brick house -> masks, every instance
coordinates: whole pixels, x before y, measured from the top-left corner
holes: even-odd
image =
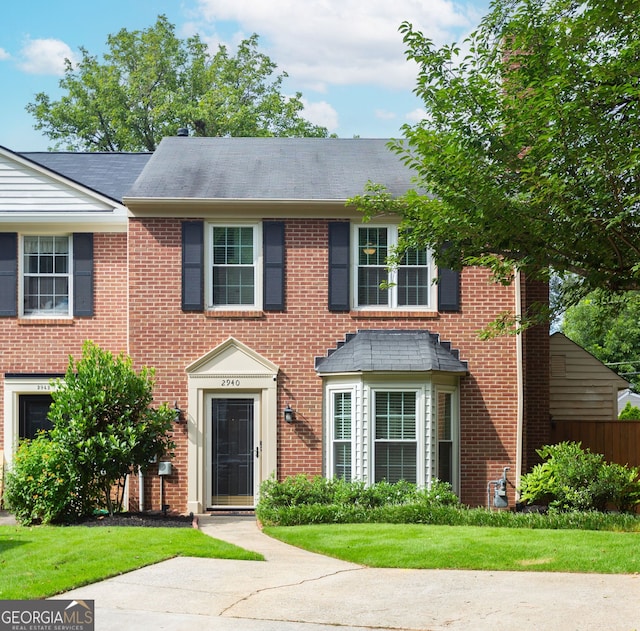
[[[428,252],[410,252],[388,279],[383,259],[397,239],[397,223],[385,216],[366,224],[344,201],[363,190],[367,180],[384,183],[397,195],[411,186],[411,174],[381,139],[165,138],[153,154],[17,154],[0,149],[0,318],[4,341],[0,371],[3,381],[3,442],[7,454],[46,405],[48,378],[65,370],[69,354],[77,355],[85,338],[113,351],[125,350],[137,364],[156,368],[156,399],[176,405],[175,453],[170,474],[162,477],[162,499],[172,510],[200,512],[217,507],[253,507],[261,480],[299,473],[362,479],[366,481],[406,479],[425,485],[437,477],[451,482],[465,504],[486,505],[488,484],[510,466],[512,481],[529,468],[549,432],[549,331],[534,328],[521,335],[480,342],[477,332],[499,312],[521,310],[533,301],[546,299],[546,287],[519,277],[509,288],[492,283],[486,269],[467,268],[461,273],[436,268]],[[160,508],[160,478],[155,464],[142,479],[129,484],[130,507]],[[57,262],[61,256],[62,289],[48,301],[49,265]]]

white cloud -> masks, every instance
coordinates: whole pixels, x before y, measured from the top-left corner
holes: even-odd
[[[65,59],[74,62],[76,58],[72,50],[65,42],[55,39],[28,39],[23,46],[20,52],[18,66],[21,70],[30,74],[55,75],[64,75]]]
[[[304,98],[300,98],[304,106],[302,116],[313,124],[326,127],[330,133],[335,132],[339,127],[337,111],[331,105],[325,101],[311,102]]]
[[[379,109],[378,108],[375,112],[375,116],[377,119],[384,120],[392,120],[396,118],[396,114],[393,112],[385,110]]]
[[[217,22],[236,21],[247,36],[254,32],[261,36],[261,47],[266,48],[270,57],[297,82],[307,85],[374,85],[399,89],[410,89],[415,85],[416,70],[414,65],[406,61],[401,34],[397,31],[401,23],[406,20],[438,44],[459,39],[460,32],[469,30],[474,22],[461,11],[459,5],[450,0],[339,0],[246,0],[198,0],[203,19],[215,29]]]
[[[406,114],[405,117],[406,120],[411,123],[417,123],[423,120],[428,116],[425,110],[421,108],[416,108],[416,109]]]
[[[6,51],[2,48],[0,48],[0,61],[2,61],[10,59],[11,55]]]

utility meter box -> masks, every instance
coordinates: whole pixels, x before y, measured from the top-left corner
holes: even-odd
[[[493,505],[497,508],[504,508],[508,507],[508,499],[505,491],[499,487],[497,487],[494,492]]]
[[[168,461],[160,461],[158,464],[158,475],[171,475],[172,471],[172,463]]]

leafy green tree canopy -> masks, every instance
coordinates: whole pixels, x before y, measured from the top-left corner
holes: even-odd
[[[420,66],[416,92],[424,102],[425,116],[419,124],[402,128],[404,137],[391,145],[417,173],[416,189],[399,199],[392,199],[385,187],[375,183],[353,201],[369,216],[387,212],[399,213],[410,232],[405,245],[431,246],[439,263],[455,267],[476,264],[492,267],[498,278],[508,282],[515,266],[531,276],[545,279],[550,271],[579,278],[583,291],[600,288],[613,292],[640,288],[640,37],[640,14],[636,0],[494,0],[487,16],[462,47],[455,44],[439,48],[407,22],[401,27],[409,58]]]
[[[618,417],[621,420],[636,420],[640,421],[640,408],[631,404],[631,402],[627,402],[624,408],[620,413]]]
[[[116,356],[87,341],[83,347],[83,357],[76,362],[71,358],[64,379],[58,380],[49,414],[53,427],[49,434],[51,441],[62,447],[80,482],[78,492],[82,495],[84,507],[96,501],[111,512],[120,507],[121,496],[113,503],[112,496],[116,484],[122,490],[126,476],[138,467],[146,468],[152,460],[170,452],[175,447],[170,435],[175,413],[166,403],[156,408],[151,406],[153,397],[153,370],[144,368],[138,373],[134,370],[131,359],[123,354]]]
[[[640,373],[640,357],[640,292],[630,292],[620,295],[611,296],[599,291],[591,294],[577,304],[569,308],[564,315],[562,329],[566,336],[578,344],[630,382],[636,391],[640,391]]]
[[[80,61],[75,66],[67,60],[64,76],[59,83],[65,94],[57,102],[41,91],[26,108],[36,119],[35,128],[43,131],[60,149],[96,151],[153,151],[163,136],[174,135],[180,127],[187,127],[197,136],[327,136],[326,128],[314,125],[302,117],[303,105],[300,92],[290,97],[281,92],[286,73],[275,74],[276,64],[258,49],[258,38],[256,34],[242,41],[234,56],[221,44],[213,55],[198,35],[184,39],[177,38],[173,25],[162,14],[152,27],[138,31],[121,30],[107,39],[108,49],[102,61],[82,48]]]

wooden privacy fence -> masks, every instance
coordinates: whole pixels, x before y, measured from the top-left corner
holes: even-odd
[[[640,421],[556,421],[552,422],[550,444],[566,441],[580,442],[583,449],[589,448],[591,452],[603,454],[607,462],[615,462],[623,465],[640,466]]]

